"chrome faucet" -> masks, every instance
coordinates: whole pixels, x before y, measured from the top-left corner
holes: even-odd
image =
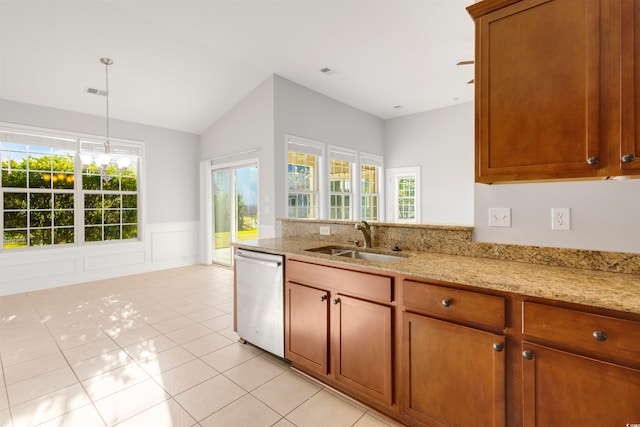
[[[371,235],[371,226],[365,221],[361,221],[360,223],[356,223],[355,226],[356,229],[362,231],[362,232],[364,236],[364,247],[367,248],[372,246]]]

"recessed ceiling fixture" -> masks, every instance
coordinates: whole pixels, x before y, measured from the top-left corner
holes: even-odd
[[[104,90],[99,89],[90,87],[87,87],[85,90],[86,93],[102,96],[106,96],[107,94],[108,93]]]
[[[109,182],[111,178],[109,172],[109,168],[112,162],[110,132],[109,103],[109,90],[108,67],[114,63],[110,58],[102,57],[99,62],[105,65],[105,72],[106,90],[102,91],[98,89],[88,88],[86,92],[104,96],[106,97],[106,137],[104,143],[104,152],[94,158],[94,156],[88,153],[81,153],[81,160],[83,165],[87,166],[94,162],[99,167],[101,176],[103,182]],[[121,156],[117,160],[116,162],[118,169],[123,170],[127,168],[131,162],[129,158]]]
[[[323,67],[325,68],[320,69],[320,73],[321,72],[326,75],[331,75],[335,73],[336,71],[328,67]]]

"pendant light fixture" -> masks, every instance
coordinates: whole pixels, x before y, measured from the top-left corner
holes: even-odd
[[[105,65],[106,94],[106,137],[104,145],[104,153],[99,156],[97,160],[97,163],[100,168],[102,180],[109,183],[110,177],[108,173],[108,168],[111,161],[111,150],[110,133],[109,110],[109,90],[108,67],[114,63],[110,58],[103,57],[99,61]]]
[[[103,152],[99,154],[94,155],[89,152],[82,153],[80,157],[82,165],[87,166],[93,163],[99,168],[101,178],[103,182],[108,183],[112,177],[109,173],[109,169],[113,159],[112,147],[110,137],[109,95],[110,96],[108,71],[109,67],[114,61],[109,58],[104,57],[99,60],[105,67],[105,80],[106,88],[104,92],[96,89],[88,90],[89,93],[95,93],[104,94],[106,98],[106,134],[103,146]],[[125,155],[116,155],[116,163],[120,172],[124,173],[133,161]]]

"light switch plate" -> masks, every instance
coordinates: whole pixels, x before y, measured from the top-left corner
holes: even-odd
[[[511,208],[489,208],[489,227],[511,227]]]

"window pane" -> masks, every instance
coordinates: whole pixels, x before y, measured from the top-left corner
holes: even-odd
[[[101,188],[101,177],[98,175],[83,174],[82,183],[83,181],[83,189],[88,190],[100,190]]]
[[[3,245],[4,248],[14,248],[23,247],[27,246],[27,234],[26,230],[10,230],[4,232]]]
[[[122,177],[121,180],[121,187],[122,191],[137,191],[137,178],[135,177]]]
[[[104,207],[105,209],[114,208],[119,208],[121,203],[121,195],[106,194],[104,197]]]
[[[52,209],[52,193],[30,193],[30,209]]]
[[[74,226],[74,212],[71,210],[55,210],[54,213],[54,226]]]
[[[35,211],[31,210],[30,213],[30,227],[39,227],[37,228],[46,227],[51,227],[52,223],[52,211]]]
[[[120,226],[105,226],[104,229],[104,240],[117,240],[121,239],[120,230]]]
[[[49,227],[45,229],[32,229],[30,232],[29,246],[44,246],[52,244],[52,231]]]
[[[54,209],[74,209],[74,194],[68,194],[54,193]]]
[[[102,241],[102,229],[101,225],[96,227],[85,227],[85,241],[89,242],[98,241]]]
[[[67,244],[74,243],[75,240],[74,235],[74,229],[70,227],[68,228],[54,228],[54,244]]]
[[[137,225],[124,225],[122,228],[122,238],[125,239],[135,239],[138,237],[137,234]]]
[[[123,195],[122,198],[122,204],[123,208],[137,208],[137,196],[135,195]]]
[[[27,173],[23,171],[18,171],[14,170],[10,171],[2,169],[2,186],[8,188],[12,187],[21,188],[26,188],[27,177]]]
[[[104,215],[104,223],[107,224],[119,224],[120,222],[120,210],[105,210]]]
[[[85,194],[84,199],[84,207],[87,208],[102,208],[102,195],[100,194]]]
[[[4,229],[23,228],[27,228],[27,210],[23,211],[4,211]]]
[[[137,223],[137,210],[133,209],[129,209],[127,210],[123,210],[122,217],[123,215],[122,222],[124,223],[133,224]]]
[[[332,159],[330,163],[330,185],[331,191],[338,192],[350,192],[351,173],[350,175],[351,166],[350,162]]]
[[[58,189],[70,189],[74,188],[74,177],[73,173],[53,173],[52,178],[53,188]]]
[[[47,189],[51,188],[52,173],[48,172],[29,172],[28,176],[29,182],[29,188],[38,188]]]
[[[289,190],[308,191],[316,191],[316,167],[317,157],[312,155],[292,152],[288,152],[288,186]]]
[[[14,193],[6,192],[3,196],[3,205],[4,209],[9,209],[7,210],[16,209],[27,209],[27,193]]]
[[[368,196],[362,196],[362,201],[361,210],[362,208],[361,216],[363,220],[378,221],[378,208],[377,204],[378,200],[378,197],[374,195],[370,195]]]
[[[85,210],[85,225],[93,225],[102,224],[102,210]]]

